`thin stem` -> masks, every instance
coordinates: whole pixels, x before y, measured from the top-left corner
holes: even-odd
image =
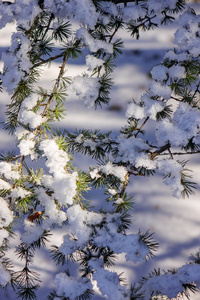
[[[193,99],[197,93],[198,92],[200,92],[199,90],[200,84],[200,82],[199,82],[196,87],[196,89],[193,95]]]
[[[173,159],[173,156],[171,151],[169,147],[168,150],[168,151],[170,155],[171,159]]]
[[[116,26],[116,27],[114,31],[110,36],[108,43],[111,43],[112,40],[117,31],[118,31],[119,27],[120,26]],[[100,72],[102,68],[102,67],[101,65],[98,69],[98,73],[97,77],[101,76],[100,75]],[[104,52],[102,59],[104,60],[106,56],[106,52]]]
[[[35,64],[29,69],[32,70],[37,67],[41,65],[52,61],[57,59],[61,57],[63,57],[64,54],[60,54],[49,58],[45,60],[42,59],[41,62]]]
[[[76,196],[80,206],[83,210],[85,209],[82,203],[81,202],[80,198],[77,194]]]
[[[60,82],[61,79],[64,73],[64,70],[68,56],[67,58],[67,53],[65,56],[64,54],[62,65],[60,68],[60,71],[55,84],[53,88],[53,90],[49,97],[49,98],[46,104],[42,114],[41,116],[44,117],[46,116],[51,103],[54,96],[54,91],[56,91],[59,86]],[[39,129],[40,131],[40,125],[34,130],[34,136],[38,131]]]
[[[146,118],[140,127],[135,135],[134,134],[135,138],[136,138],[139,133],[140,133],[142,128],[143,128],[147,121],[148,121],[149,117],[146,117]]]
[[[60,81],[64,73],[64,70],[67,59],[67,55],[66,54],[63,58],[63,61],[59,74],[53,89],[53,91],[50,96],[45,108],[42,114],[42,117],[46,116],[48,110],[51,102],[53,98],[54,94],[54,92],[59,86]]]
[[[179,102],[183,101],[181,100],[183,99],[179,99],[175,97],[171,96],[170,98]]]
[[[23,156],[19,155],[8,159],[6,159],[7,162],[11,162],[16,160],[22,157]]]
[[[25,158],[25,156],[23,154],[21,157],[21,160],[19,168],[19,172],[21,173],[23,165]]]
[[[154,160],[156,156],[160,155],[162,153],[167,150],[169,151],[170,147],[171,146],[169,142],[167,144],[163,146],[159,149],[158,148],[155,152],[151,153],[150,154],[150,159],[153,160]],[[169,152],[171,156],[172,155],[174,154]]]
[[[173,152],[169,155],[172,155],[172,156],[175,155],[186,155],[195,154],[199,154],[200,152],[200,151],[193,151],[189,152],[184,152],[186,153],[182,152]],[[159,155],[168,155],[170,154],[168,153],[163,153],[161,154]]]
[[[122,198],[124,194],[129,181],[130,173],[129,171],[128,171],[125,177],[125,180],[120,193],[119,196],[121,198]]]
[[[41,40],[45,40],[44,39],[49,29],[51,21],[53,20],[54,16],[53,12],[52,14],[51,12],[51,16],[50,16],[48,24],[44,33],[41,39]]]

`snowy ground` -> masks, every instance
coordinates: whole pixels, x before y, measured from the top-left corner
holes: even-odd
[[[162,182],[161,178],[158,176],[147,178],[134,178],[132,183],[129,187],[128,192],[133,193],[135,201],[133,220],[133,226],[136,230],[140,229],[145,231],[148,229],[156,233],[154,237],[160,244],[160,248],[155,258],[141,265],[124,265],[123,257],[117,265],[119,271],[124,271],[125,267],[130,282],[138,279],[142,276],[147,276],[150,271],[158,267],[162,270],[178,267],[187,262],[190,255],[195,253],[200,248],[200,159],[199,155],[194,155],[191,159],[189,166],[193,171],[193,175],[197,184],[197,189],[196,194],[187,199],[179,199],[173,198],[170,191]],[[122,33],[125,40],[125,49],[122,56],[118,60],[117,68],[114,73],[115,86],[111,94],[111,108],[98,109],[97,111],[87,110],[80,101],[70,98],[66,106],[68,111],[66,119],[62,122],[61,126],[70,130],[77,128],[96,128],[108,131],[111,130],[115,133],[126,123],[125,112],[127,102],[133,98],[138,99],[142,93],[146,90],[149,80],[148,73],[153,66],[161,61],[164,54],[167,49],[173,46],[173,33],[175,30],[174,24],[169,28],[162,28],[155,31],[144,33],[139,41],[131,40],[128,34]],[[42,300],[47,299],[47,295],[52,286],[52,281],[57,268],[54,264],[49,263],[49,257],[47,251],[41,251],[36,257],[36,269],[42,276],[43,286],[38,299]],[[7,136],[6,132],[0,129],[0,152],[10,149],[13,149],[15,144],[12,136]],[[0,33],[0,53],[5,50],[9,43],[9,38],[14,26],[10,25]],[[47,69],[44,73],[43,78],[43,86],[49,87],[49,83],[55,76],[58,71],[58,63],[52,63],[51,70]],[[80,60],[78,65],[72,63],[67,66],[68,71],[68,75],[72,75],[83,72],[85,68],[84,61]],[[8,94],[4,93],[0,95],[0,117],[1,121],[5,120],[4,112],[5,110],[5,105],[9,103],[9,99]],[[16,296],[8,290],[7,292],[0,291],[0,300],[8,299],[15,300]],[[89,162],[88,157],[82,157],[79,159],[81,168],[86,168]],[[195,295],[190,299],[194,300],[200,299],[200,295]],[[59,242],[60,236],[58,231],[56,238]],[[189,159],[188,155],[180,159]],[[197,4],[198,11],[200,11],[200,4]],[[94,193],[90,196],[96,197]],[[103,298],[96,297],[95,300]],[[13,255],[13,260],[17,259]],[[17,241],[13,241],[13,246],[16,242]]]

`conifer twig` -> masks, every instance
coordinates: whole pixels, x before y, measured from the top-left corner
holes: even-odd
[[[200,152],[200,151],[191,151],[189,152],[171,152],[172,157],[174,155],[186,155],[199,154]],[[159,154],[162,155],[169,155],[169,153],[161,153],[163,154]]]
[[[64,56],[63,52],[62,54],[59,54],[55,56],[53,56],[45,60],[43,59],[41,59],[41,62],[39,62],[33,65],[30,69],[31,70],[32,70],[37,67],[38,67],[43,64],[48,63],[59,58]]]
[[[124,194],[129,181],[130,173],[129,171],[128,171],[125,177],[125,180],[122,187],[121,191],[119,195],[120,198],[122,198]]]
[[[136,138],[139,133],[140,133],[142,128],[143,128],[147,121],[148,121],[149,117],[146,117],[144,121],[140,127],[135,135],[134,134],[135,138]]]
[[[152,160],[156,159],[154,158],[159,155],[163,152],[167,150],[169,151],[169,150],[171,146],[169,142],[167,144],[161,147],[154,152],[152,153],[150,153],[150,159]],[[174,154],[170,152],[170,155],[172,155]]]

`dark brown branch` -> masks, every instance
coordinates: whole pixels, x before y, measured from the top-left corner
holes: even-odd
[[[40,62],[33,65],[30,69],[31,70],[43,64],[48,63],[54,60],[56,60],[56,59],[64,56],[64,54],[60,54],[58,55],[57,55],[53,57],[51,57],[45,60],[43,60]]]
[[[42,39],[43,41],[49,29],[51,21],[54,19],[54,15],[55,14],[51,13],[51,16],[50,16],[48,24],[44,33],[42,37]],[[38,4],[39,4],[39,3],[38,2]]]
[[[21,173],[23,165],[25,158],[25,157],[23,154],[21,157],[21,161],[19,167],[19,173]]]
[[[135,135],[134,134],[135,138],[136,138],[139,133],[141,132],[141,130],[146,123],[148,121],[149,117],[146,117],[146,118],[140,127]]]
[[[200,152],[200,151],[193,151],[189,152],[172,152],[171,155],[186,155],[195,154],[199,154]],[[162,155],[169,155],[169,153],[161,153],[163,154],[159,154]]]
[[[173,155],[170,148],[168,148],[168,151],[170,155],[171,159],[173,159]]]
[[[63,62],[61,67],[60,70],[58,77],[54,86],[53,91],[50,96],[45,108],[42,114],[42,117],[46,116],[47,110],[48,112],[49,107],[54,95],[54,91],[59,87],[60,80],[62,77],[64,73],[64,69],[66,64],[67,59],[67,55],[66,54],[63,58]]]
[[[167,144],[163,146],[159,149],[152,153],[150,153],[150,159],[153,160],[154,160],[155,157],[159,155],[163,152],[167,150],[169,151],[171,145],[169,144],[171,143],[167,143]],[[170,153],[170,155],[173,155],[173,153]]]
[[[200,82],[199,82],[196,87],[196,89],[193,95],[193,99],[197,93],[198,92],[200,92],[199,90],[200,84]]]
[[[114,36],[117,32],[119,28],[117,25],[114,31],[110,36],[109,34],[109,39],[108,43],[112,43],[111,42]],[[97,74],[98,78],[100,76],[100,72],[102,68],[102,67],[101,65],[98,69],[98,76]],[[102,59],[104,60],[106,56],[106,52],[104,52]]]
[[[183,99],[179,99],[175,97],[171,96],[170,98],[179,102],[183,101],[181,100]]]
[[[64,73],[64,70],[66,63],[68,57],[66,53],[63,58],[63,60],[58,77],[57,77],[55,85],[54,85],[52,93],[51,93],[47,102],[45,105],[45,107],[42,114],[42,117],[45,117],[46,116],[52,100],[54,96],[54,92],[56,91],[59,86],[60,82],[60,80],[62,77]],[[39,126],[33,131],[34,135],[36,135],[37,131],[41,129],[39,124]]]

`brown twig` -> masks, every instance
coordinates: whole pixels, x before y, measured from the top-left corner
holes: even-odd
[[[119,27],[117,26],[114,31],[109,37],[109,39],[108,43],[111,43],[112,40],[117,31],[118,31]],[[102,68],[102,67],[101,65],[98,69],[98,76],[97,74],[98,78],[100,76],[100,72]],[[104,60],[106,56],[106,52],[104,52],[102,59]]]
[[[47,112],[49,108],[51,103],[54,96],[54,93],[59,86],[60,82],[61,79],[64,73],[64,70],[66,63],[68,57],[66,53],[63,58],[63,60],[62,64],[60,68],[60,71],[55,84],[53,88],[53,89],[52,93],[51,93],[43,111],[41,116],[44,117],[47,115]],[[34,130],[34,136],[38,131],[39,129],[40,131],[40,125]]]
[[[175,97],[171,96],[170,98],[176,101],[181,102],[182,100],[183,99],[179,99]]]
[[[159,155],[163,152],[167,150],[169,151],[170,147],[171,146],[169,142],[167,144],[158,149],[152,153],[150,153],[150,159],[152,160],[156,159],[154,158]],[[171,154],[172,156],[172,153]]]
[[[200,92],[199,90],[200,84],[200,82],[199,82],[196,87],[194,94],[193,95],[193,99],[197,93],[198,92]]]
[[[23,165],[25,158],[25,156],[23,154],[21,157],[21,160],[19,168],[19,172],[21,173]]]
[[[122,198],[124,194],[129,181],[130,173],[129,171],[128,171],[125,177],[125,180],[122,187],[121,191],[119,195],[120,198]]]
[[[64,56],[63,52],[62,54],[57,55],[49,58],[45,60],[42,59],[41,62],[39,62],[33,65],[30,69],[31,70],[41,65],[52,61]]]
[[[172,152],[171,154],[172,156],[177,155],[186,155],[199,154],[200,152],[200,151],[192,151],[190,152]],[[161,153],[163,154],[159,154],[162,155],[170,155],[167,153]]]
[[[148,121],[149,117],[146,117],[146,118],[140,127],[135,135],[134,134],[135,138],[136,138],[139,133],[141,132],[141,130],[146,123]]]

